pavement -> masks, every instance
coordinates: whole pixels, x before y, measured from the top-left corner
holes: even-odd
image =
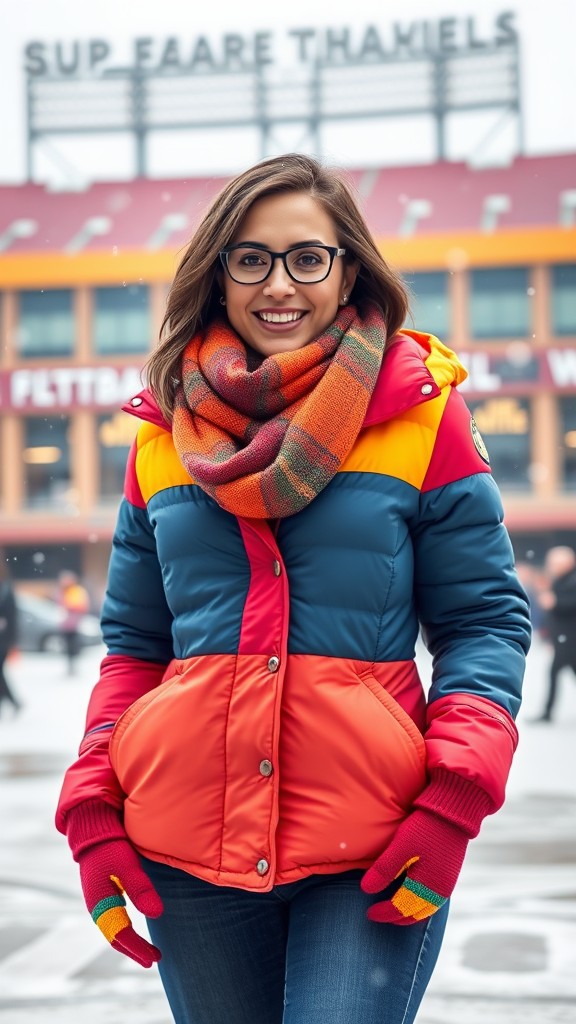
[[[568,671],[562,682],[557,718],[552,725],[531,723],[541,706],[549,649],[537,640],[529,657],[523,707],[518,720],[521,740],[510,778],[506,805],[497,815],[488,819],[470,848],[453,901],[443,950],[417,1020],[426,1024],[575,1024],[576,1012],[576,681]],[[83,653],[77,678],[67,678],[63,661],[58,655],[23,655],[9,666],[10,678],[25,707],[17,717],[4,709],[0,729],[0,1024],[103,1024],[172,1024],[156,971],[145,971],[110,949],[88,919],[81,897],[76,869],[63,838],[54,830],[53,815],[64,768],[73,759],[83,728],[87,700],[103,651],[99,648]],[[419,653],[423,678],[430,669],[427,655]],[[137,912],[131,912],[136,928],[144,925]]]

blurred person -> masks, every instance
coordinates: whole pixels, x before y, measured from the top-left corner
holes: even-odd
[[[0,715],[4,704],[10,704],[16,714],[21,708],[21,703],[14,694],[8,683],[5,672],[5,663],[17,648],[17,626],[18,612],[14,592],[7,568],[4,562],[0,560]]]
[[[539,603],[546,615],[547,626],[546,631],[547,639],[552,646],[553,655],[549,671],[547,694],[543,711],[536,721],[541,722],[551,722],[557,698],[559,672],[568,667],[576,675],[576,552],[568,546],[556,546],[549,550],[545,559],[545,570],[550,586],[539,594]]]
[[[516,561],[516,572],[528,598],[532,628],[533,632],[543,636],[545,635],[546,615],[540,603],[540,594],[543,586],[540,573],[532,563],[521,561]]]
[[[430,334],[402,330],[408,307],[404,285],[379,252],[344,176],[304,155],[288,154],[254,166],[231,181],[205,214],[174,277],[158,349],[148,364],[149,387],[126,406],[143,421],[130,456],[101,619],[107,653],[92,695],[79,757],[66,773],[56,818],[77,862],[87,908],[113,947],[145,966],[158,965],[175,1021],[181,1024],[411,1024],[441,949],[449,903],[468,845],[485,816],[500,808],[517,737],[515,722],[530,631],[527,601],[514,569],[512,551],[484,445],[456,386],[466,375],[455,355]],[[427,703],[413,657],[419,626],[435,662]],[[131,927],[123,892],[147,918],[152,945]]]
[[[80,582],[77,574],[66,569],[59,574],[56,601],[65,613],[61,628],[61,633],[64,641],[69,675],[74,675],[77,667],[77,659],[80,653],[81,645],[79,634],[79,628],[82,617],[88,612],[90,603],[87,591]]]

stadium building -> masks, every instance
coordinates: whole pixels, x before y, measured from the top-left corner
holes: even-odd
[[[120,411],[122,403],[141,388],[140,373],[160,327],[168,288],[182,250],[207,204],[226,179],[155,180],[139,178],[121,183],[99,183],[79,192],[53,192],[38,184],[0,187],[0,540],[15,580],[35,590],[50,590],[61,567],[76,569],[101,596],[127,453],[138,422]],[[349,171],[385,259],[402,271],[413,293],[413,316],[408,325],[435,333],[459,354],[470,373],[464,389],[491,457],[493,472],[503,494],[507,520],[518,558],[539,560],[552,543],[576,544],[576,155],[517,158],[508,167],[474,169],[464,163],[441,161],[425,165]]]

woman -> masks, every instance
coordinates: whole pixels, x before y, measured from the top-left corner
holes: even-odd
[[[174,1018],[180,1024],[376,1024],[413,1021],[439,952],[450,898],[470,839],[501,802],[513,750],[529,622],[485,449],[455,386],[466,376],[454,354],[431,336],[401,329],[408,309],[404,286],[382,259],[344,178],[306,156],[291,154],[265,161],[233,179],[215,200],[186,250],[170,292],[161,343],[149,362],[149,387],[126,407],[143,420],[130,460],[115,537],[101,627],[109,650],[91,700],[79,759],[66,774],[57,820],[79,864],[86,905],[112,945],[146,966],[157,960]],[[419,626],[434,657],[434,676],[427,702],[413,660]],[[154,947],[131,929],[121,889],[147,917]]]

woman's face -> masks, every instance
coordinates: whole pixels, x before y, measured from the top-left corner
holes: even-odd
[[[329,275],[322,282],[301,284],[291,279],[280,259],[275,260],[270,275],[261,283],[238,284],[224,272],[222,283],[226,304],[226,312],[231,325],[246,344],[265,356],[301,349],[324,331],[334,319],[345,294],[349,296],[358,271],[356,264],[350,265],[342,256],[335,256]],[[257,244],[275,252],[283,252],[294,246],[313,243],[339,247],[339,241],[332,219],[314,199],[304,192],[272,195],[255,202],[230,244]],[[302,262],[305,267],[312,259],[305,254]],[[257,253],[255,258],[248,256],[246,261],[259,262]]]

